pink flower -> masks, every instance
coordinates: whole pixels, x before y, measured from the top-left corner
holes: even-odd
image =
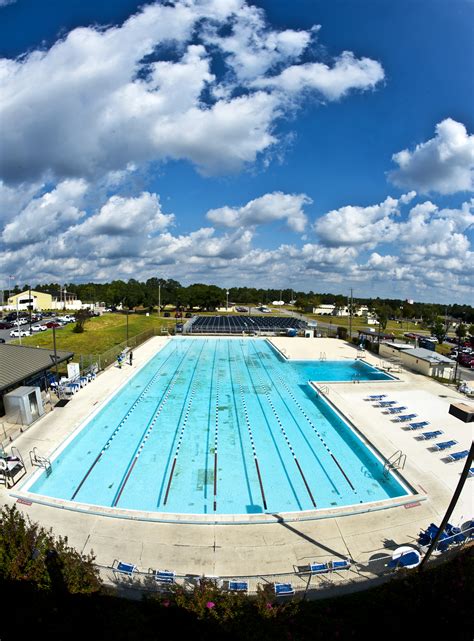
[[[272,609],[273,607],[271,603],[266,603],[267,610],[268,609]]]
[[[170,601],[167,599],[163,601],[162,604],[165,607],[169,607],[170,605]]]
[[[209,609],[211,609],[215,607],[215,603],[210,601],[206,603],[206,607]]]

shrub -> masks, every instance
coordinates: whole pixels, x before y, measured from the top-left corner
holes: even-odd
[[[101,586],[97,570],[93,564],[95,559],[94,554],[82,555],[68,545],[67,537],[54,538],[51,530],[48,531],[24,516],[14,507],[4,506],[0,513],[0,579],[31,582],[42,590],[53,590],[72,593],[90,593],[99,591]]]

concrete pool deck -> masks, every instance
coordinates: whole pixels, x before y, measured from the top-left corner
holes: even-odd
[[[443,429],[443,440],[455,439],[458,443],[451,451],[469,449],[472,438],[472,425],[463,423],[448,413],[449,404],[465,398],[454,390],[416,373],[403,370],[395,375],[399,380],[361,383],[325,383],[323,393],[386,459],[400,449],[407,457],[402,475],[417,493],[407,504],[375,511],[337,516],[315,512],[312,520],[281,522],[275,514],[275,522],[226,525],[147,521],[101,515],[98,509],[86,513],[48,505],[33,502],[29,505],[22,502],[33,497],[21,491],[22,481],[13,488],[0,490],[3,503],[14,504],[20,496],[18,507],[32,519],[68,538],[71,545],[83,553],[93,551],[99,564],[109,567],[116,558],[133,563],[145,571],[149,568],[171,568],[181,575],[248,576],[291,573],[313,561],[325,561],[341,557],[354,559],[359,576],[377,576],[375,560],[403,544],[415,544],[420,530],[442,519],[463,468],[463,462],[445,463],[443,454],[430,451],[430,443],[417,440],[417,432],[409,432],[378,408],[363,400],[367,395],[382,393],[406,406],[422,420],[431,421],[427,430]],[[156,336],[134,351],[134,366],[111,367],[75,395],[65,407],[55,409],[18,437],[14,443],[22,454],[30,473],[32,469],[27,454],[36,446],[41,456],[52,456],[55,450],[92,412],[164,345],[168,338]],[[333,339],[275,338],[271,342],[289,357],[301,360],[318,360],[323,353],[327,360],[354,359],[359,351],[342,341]],[[473,515],[472,482],[471,478],[467,483],[451,520],[456,525],[470,519]],[[365,361],[376,366],[383,362],[378,356],[365,352]]]

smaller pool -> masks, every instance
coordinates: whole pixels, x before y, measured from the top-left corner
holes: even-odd
[[[289,362],[301,384],[310,380],[314,381],[323,382],[380,381],[397,380],[396,378],[361,360],[357,359],[348,361],[289,361]]]

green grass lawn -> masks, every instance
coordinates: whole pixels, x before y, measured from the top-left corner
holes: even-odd
[[[104,316],[91,318],[85,325],[85,330],[81,335],[73,332],[75,324],[71,323],[60,329],[56,329],[56,345],[58,350],[72,351],[76,354],[100,354],[126,340],[127,335],[126,331],[127,319],[126,314],[104,314]],[[174,318],[160,318],[155,314],[149,316],[130,314],[128,318],[128,333],[130,338],[147,330],[162,327],[174,327],[176,322]],[[51,329],[21,340],[23,345],[48,348],[53,348],[53,331]],[[18,340],[14,343],[19,344]]]

